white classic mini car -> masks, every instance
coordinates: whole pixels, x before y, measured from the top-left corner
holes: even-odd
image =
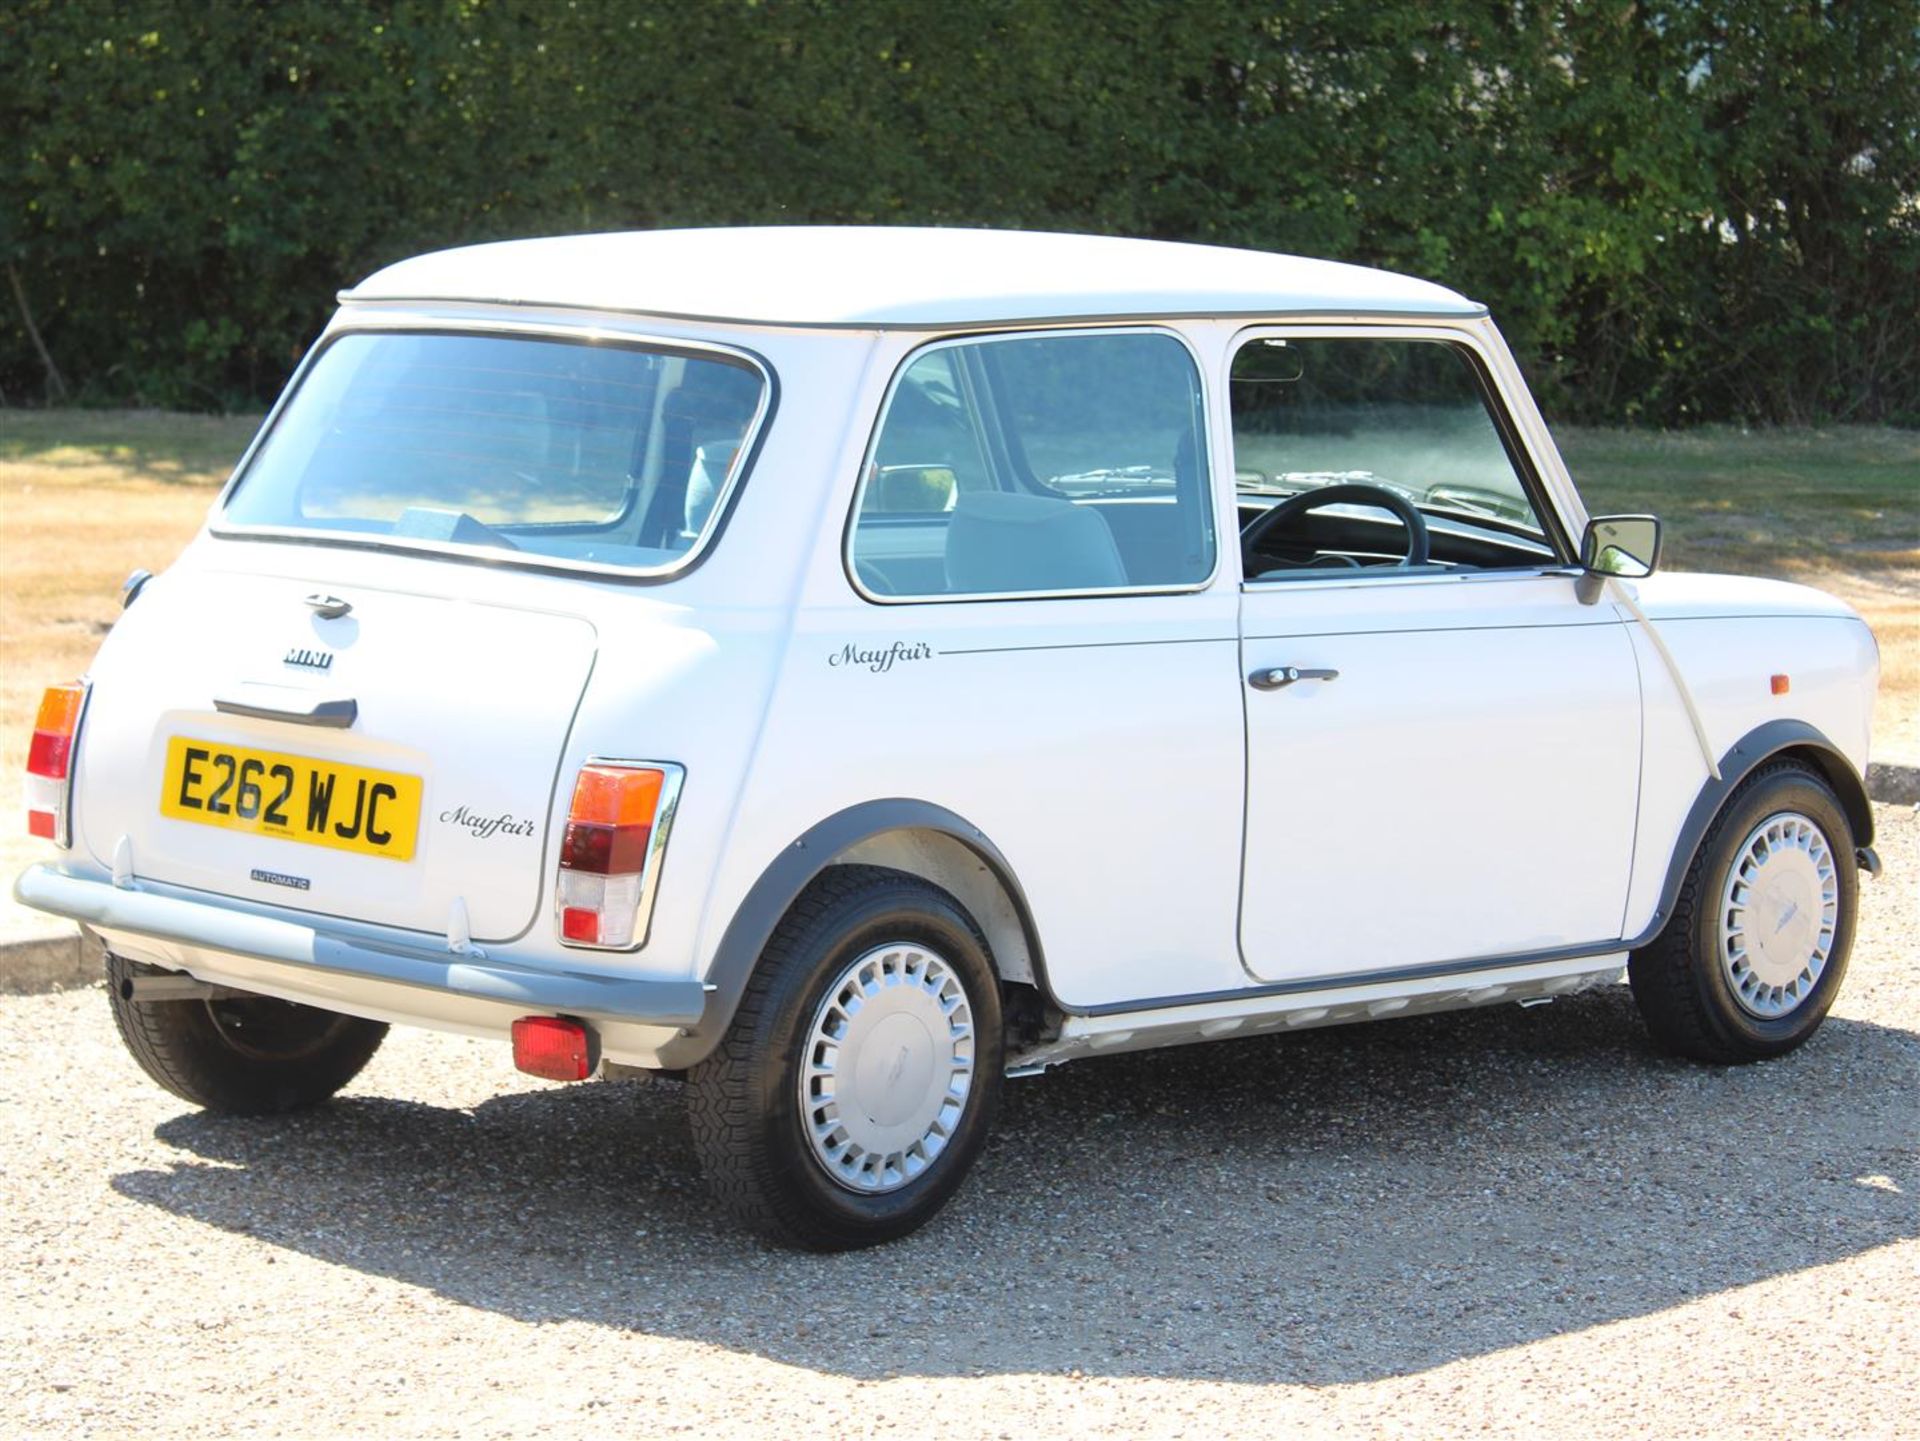
[[[48,691],[30,751],[29,826],[57,849],[16,883],[24,903],[81,920],[105,939],[111,1007],[132,1055],[159,1084],[200,1107],[258,1114],[320,1102],[356,1075],[394,1021],[510,1040],[521,1069],[561,1080],[640,1069],[684,1075],[698,1152],[722,1203],[789,1242],[836,1249],[903,1235],[945,1203],[982,1147],[1002,1080],[1086,1055],[1566,994],[1627,975],[1657,1043],[1709,1063],[1778,1056],[1817,1029],[1843,976],[1873,822],[1861,781],[1878,660],[1871,632],[1844,603],[1787,583],[1652,573],[1657,521],[1590,517],[1485,309],[1437,285],[1342,264],[1175,244],[1045,234],[818,228],[610,234],[476,246],[396,263],[349,290],[192,543],[165,575],[137,579],[88,679]]]

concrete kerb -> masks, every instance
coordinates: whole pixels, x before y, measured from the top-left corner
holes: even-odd
[[[0,994],[32,994],[69,988],[99,981],[103,973],[103,950],[97,940],[70,923],[63,925],[49,917],[46,932],[0,941]]]
[[[0,995],[38,993],[90,984],[99,980],[103,972],[102,949],[97,939],[73,926],[63,926],[49,918],[47,932],[0,942]],[[1866,781],[1871,800],[1885,804],[1920,805],[1920,766],[1876,762],[1868,766]]]

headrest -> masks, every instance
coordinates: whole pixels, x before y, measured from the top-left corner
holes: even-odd
[[[1096,589],[1124,586],[1127,582],[1125,568],[1106,521],[1098,511],[1061,499],[998,491],[963,491],[957,498],[947,533],[946,572],[949,589],[954,592],[987,593]]]

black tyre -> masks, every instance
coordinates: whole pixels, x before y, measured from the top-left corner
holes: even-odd
[[[997,1103],[1004,1057],[998,980],[979,929],[951,895],[909,874],[868,866],[836,866],[814,881],[776,928],[720,1047],[688,1075],[689,1114],[694,1141],[713,1192],[737,1219],[781,1241],[821,1250],[851,1249],[896,1239],[923,1224],[953,1196],[983,1144]]]
[[[1737,790],[1707,832],[1684,878],[1674,913],[1660,937],[1630,957],[1629,974],[1633,994],[1657,1045],[1670,1052],[1703,1062],[1734,1065],[1782,1055],[1807,1041],[1825,1018],[1844,976],[1855,924],[1858,884],[1854,836],[1843,808],[1826,780],[1795,762],[1766,765]]]
[[[130,1054],[153,1081],[180,1098],[210,1111],[247,1115],[286,1112],[322,1102],[348,1083],[370,1060],[389,1030],[385,1024],[261,996],[179,1000],[137,1001],[132,998],[132,979],[169,973],[110,954],[106,958],[109,999],[116,1026]]]

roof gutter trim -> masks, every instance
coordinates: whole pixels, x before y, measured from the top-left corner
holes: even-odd
[[[366,308],[450,304],[535,310],[558,310],[649,318],[680,323],[705,323],[806,330],[871,332],[877,330],[920,331],[1109,323],[1160,322],[1181,319],[1257,320],[1263,319],[1306,320],[1375,319],[1398,321],[1469,321],[1489,318],[1488,307],[1471,301],[1460,307],[1402,308],[1347,305],[1304,306],[1283,304],[1265,308],[1112,310],[1084,312],[992,312],[979,315],[913,319],[866,317],[830,321],[692,312],[585,304],[575,301],[519,299],[465,295],[363,295],[354,290],[342,290],[335,297],[343,307]]]

